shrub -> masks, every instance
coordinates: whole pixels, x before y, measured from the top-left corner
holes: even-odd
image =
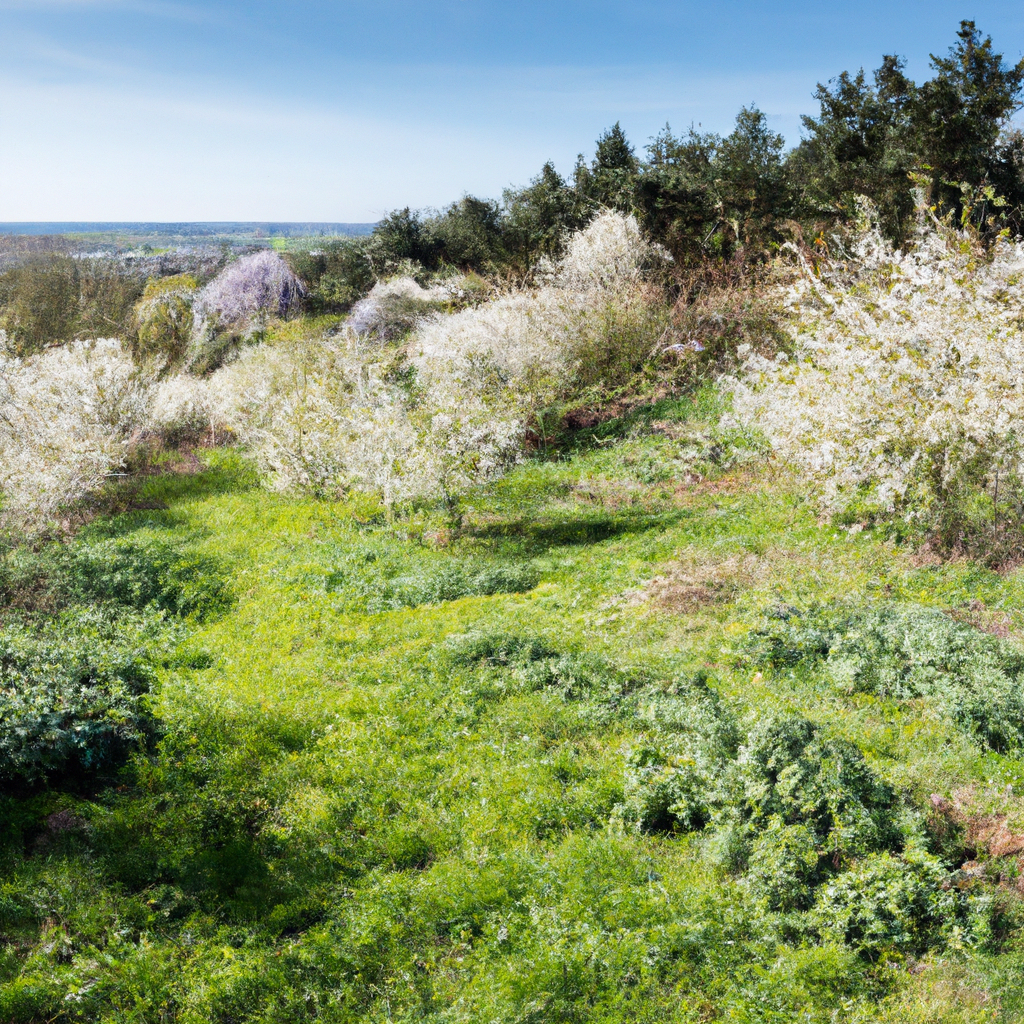
[[[493,665],[509,665],[526,664],[555,656],[556,652],[544,641],[538,637],[510,634],[504,631],[491,632],[478,630],[448,637],[445,642],[446,652],[456,665],[486,664]]]
[[[448,297],[448,291],[442,287],[428,289],[421,287],[412,277],[401,277],[377,283],[366,297],[354,304],[345,324],[360,335],[366,335],[382,342],[393,342],[407,334],[428,314],[433,311]]]
[[[420,328],[415,336],[413,361],[432,400],[441,407],[451,406],[461,395],[472,396],[492,407],[506,408],[526,421],[556,400],[575,396],[574,388],[620,384],[656,349],[661,330],[652,324],[650,304],[636,291],[644,268],[657,252],[643,239],[633,218],[605,211],[595,218],[588,227],[570,238],[564,258],[545,272],[547,283],[539,289],[513,292],[476,307],[447,316],[435,316]]]
[[[378,612],[457,600],[463,597],[525,592],[537,585],[538,573],[529,565],[486,564],[472,565],[451,564],[440,567],[421,567],[413,571],[396,563],[367,562],[357,557],[350,568],[339,568],[327,578],[327,590],[346,592],[354,596],[355,602],[369,612]]]
[[[198,294],[194,307],[196,318],[217,327],[247,327],[252,319],[270,315],[285,317],[302,298],[304,288],[284,259],[271,249],[264,249],[242,257],[231,263]]]
[[[159,382],[153,389],[150,413],[150,425],[171,438],[176,432],[215,429],[218,419],[214,410],[211,390],[206,380],[187,373],[180,373]]]
[[[298,306],[305,292],[304,286],[282,257],[267,248],[242,257],[231,263],[196,295],[192,308],[194,322],[189,361],[190,368],[200,373],[215,369],[237,350],[239,343],[256,335],[263,329],[270,317],[284,317]]]
[[[0,517],[9,525],[17,523],[31,530],[40,529],[63,508],[97,489],[112,471],[123,466],[146,421],[152,376],[138,369],[116,339],[74,343],[25,359],[0,358],[0,491],[3,501]]]
[[[838,607],[812,609],[802,615],[792,609],[766,617],[765,626],[752,632],[745,647],[756,663],[771,666],[817,664],[831,684],[847,692],[864,692],[899,701],[924,700],[934,713],[949,720],[983,746],[997,751],[1018,750],[1024,745],[1024,693],[1020,687],[1024,669],[1024,655],[1008,642],[980,631],[937,610],[911,606],[885,605],[867,610]]]
[[[352,333],[337,337],[261,346],[246,350],[238,360],[217,372],[209,383],[210,403],[217,417],[252,450],[262,471],[277,489],[303,488],[319,493],[334,493],[353,486],[380,492],[387,506],[430,489],[428,453],[420,432],[429,432],[430,423],[414,423],[408,414],[406,394],[392,373],[396,364],[392,353],[367,352]]]
[[[0,627],[0,778],[7,782],[33,783],[56,780],[73,785],[98,773],[111,773],[132,750],[142,747],[154,736],[157,724],[149,706],[148,695],[155,681],[154,667],[166,640],[166,628],[160,616],[113,619],[100,610],[75,610],[49,622],[32,626],[15,622]]]
[[[898,804],[895,792],[874,773],[857,747],[847,741],[822,735],[816,726],[800,717],[766,718],[751,731],[736,760],[731,785],[739,801],[738,812],[746,830],[753,835],[777,819],[785,825],[802,825],[809,829],[822,856],[829,856],[837,867],[844,859],[873,851],[901,848],[903,839],[898,824]]]
[[[836,869],[852,857],[879,850],[899,850],[903,841],[895,792],[875,775],[858,749],[848,742],[821,735],[815,725],[800,717],[766,718],[737,746],[735,727],[719,704],[698,688],[687,698],[676,698],[680,714],[669,730],[662,728],[627,757],[623,803],[616,814],[625,823],[646,831],[694,831],[709,826],[711,845],[718,847],[729,867],[745,867],[753,853],[753,845],[765,832],[778,833],[776,848],[763,847],[758,855],[761,871],[771,857],[791,857],[784,850],[801,837],[810,836],[819,859]],[[806,831],[781,833],[792,826]]]
[[[317,249],[290,253],[287,257],[297,276],[306,283],[306,299],[308,307],[315,313],[327,313],[344,312],[369,291],[376,278],[368,250],[370,239],[359,237],[329,240],[317,245]]]
[[[6,334],[10,355],[25,357],[74,339],[116,335],[126,337],[132,333],[133,308],[143,289],[142,281],[120,262],[101,258],[79,258],[61,252],[28,257],[0,274],[0,327]]]
[[[871,231],[860,238],[851,261],[816,274],[808,270],[788,298],[795,314],[794,355],[770,359],[751,355],[732,384],[734,414],[743,422],[762,430],[781,457],[799,468],[829,514],[892,520],[952,547],[965,544],[999,548],[1001,530],[1012,547],[1021,543],[1019,514],[1024,436],[1018,428],[1024,405],[1011,371],[1024,357],[1019,305],[1011,298],[1024,269],[1024,243],[1000,240],[988,255],[981,253],[966,234],[925,229],[906,253],[896,251]]]
[[[772,815],[751,844],[746,881],[748,888],[772,910],[781,911],[806,910],[813,901],[813,889],[821,875],[818,841],[814,831],[805,824],[787,825],[780,816]]]
[[[132,345],[133,355],[141,362],[153,362],[162,369],[179,365],[186,357],[194,326],[193,305],[199,284],[191,273],[149,280],[141,299],[135,307],[136,330]]]
[[[948,874],[937,859],[925,853],[914,851],[901,859],[882,851],[867,857],[820,888],[813,914],[822,933],[853,946],[871,960],[889,950],[918,955],[940,942],[953,938],[970,943],[985,939],[989,900],[982,896],[972,896],[952,885]]]

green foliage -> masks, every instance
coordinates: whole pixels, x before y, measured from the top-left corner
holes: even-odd
[[[41,626],[12,622],[0,628],[0,777],[5,784],[56,781],[72,786],[99,773],[108,773],[120,765],[132,750],[143,748],[155,735],[156,723],[147,699],[155,680],[154,668],[162,652],[166,657],[167,631],[161,615],[111,617],[100,610],[69,612]]]
[[[914,84],[903,74],[905,63],[901,58],[887,55],[873,77],[873,85],[869,85],[862,70],[852,76],[845,71],[828,86],[819,83],[815,96],[820,106],[820,116],[802,118],[807,136],[788,161],[804,192],[804,201],[823,216],[851,219],[857,215],[858,196],[867,196],[879,212],[881,226],[889,238],[902,239],[910,228],[915,205],[908,177],[915,166],[912,105],[916,94]]]
[[[51,254],[26,259],[0,274],[0,328],[7,333],[7,344],[14,355],[30,355],[52,345],[78,338],[128,337],[132,334],[134,307],[143,290],[143,283],[116,262],[99,259],[76,259],[65,255]]]
[[[170,542],[150,537],[117,537],[106,540],[49,545],[38,552],[18,548],[0,559],[0,601],[6,613],[0,615],[0,774],[8,783],[76,786],[116,771],[133,751],[146,749],[159,730],[151,699],[160,666],[167,665],[184,637],[183,627],[170,616],[202,619],[225,610],[230,602],[223,570],[218,561],[191,553]]]
[[[347,560],[348,564],[337,568],[327,577],[326,585],[328,592],[345,594],[358,606],[371,613],[443,603],[466,597],[525,592],[536,586],[540,578],[530,564],[462,564],[417,566],[414,571],[391,559],[379,558],[377,552],[372,550],[352,553]]]
[[[135,308],[136,328],[132,349],[134,357],[141,362],[153,362],[164,368],[180,366],[186,357],[193,330],[192,302],[199,286],[197,279],[191,274],[181,274],[152,280],[147,283],[141,299]]]
[[[966,209],[964,191],[993,183],[1009,202],[1010,223],[1019,228],[1024,191],[1017,137],[1007,130],[1011,116],[1019,109],[1024,77],[1024,60],[1009,67],[972,21],[963,21],[947,57],[932,57],[933,78],[918,87],[904,75],[904,61],[887,55],[869,86],[862,71],[855,76],[843,72],[830,87],[819,85],[816,96],[822,108],[819,118],[803,118],[809,134],[790,160],[812,209],[849,219],[856,214],[856,196],[867,195],[879,211],[881,225],[889,237],[902,241],[910,227],[914,206],[911,177],[927,183],[930,204],[959,221]],[[977,227],[1001,226],[1005,219],[992,204],[978,204],[968,212]]]
[[[813,608],[802,614],[787,607],[770,612],[763,627],[751,633],[745,646],[754,663],[778,668],[803,664],[819,668],[831,685],[847,693],[867,693],[899,702],[923,700],[934,714],[947,718],[984,747],[1001,752],[1024,747],[1024,697],[1021,690],[1024,655],[1013,645],[931,608],[885,605],[867,609],[851,609],[843,606]]]
[[[957,40],[946,57],[932,57],[932,66],[936,73],[933,79],[921,86],[914,103],[915,126],[920,134],[920,153],[930,172],[933,204],[959,217],[962,207],[961,183],[977,186],[987,181],[994,163],[998,160],[997,149],[1001,134],[1009,119],[1020,107],[1020,97],[1024,82],[1024,57],[1016,65],[1006,66],[1002,56],[994,51],[991,38],[983,38],[973,21],[962,21]]]
[[[307,289],[306,304],[313,315],[346,311],[371,288],[375,280],[374,266],[368,251],[368,239],[360,237],[331,240],[318,244],[315,249],[294,251],[286,255],[295,274],[305,283]]]
[[[539,175],[523,188],[505,190],[504,199],[503,246],[513,269],[524,275],[530,272],[541,257],[555,258],[560,252],[564,238],[583,227],[586,221],[587,208],[582,196],[561,177],[549,161],[544,166]]]
[[[991,898],[983,895],[969,896],[952,883],[948,873],[937,859],[924,852],[914,851],[899,859],[885,852],[868,856],[821,888],[813,912],[823,933],[855,947],[861,954],[873,959],[891,950],[918,955],[940,942],[951,939],[960,944],[986,939]]]
[[[224,611],[231,600],[222,566],[214,559],[192,553],[171,542],[157,537],[127,537],[49,546],[36,553],[19,547],[0,559],[0,600],[4,605],[32,611],[52,612],[70,604],[113,604],[140,610],[151,607],[179,616],[207,617]]]
[[[751,844],[746,881],[751,892],[769,908],[776,911],[806,910],[813,900],[813,888],[822,875],[817,838],[812,829],[803,824],[786,825],[781,817],[773,815]]]

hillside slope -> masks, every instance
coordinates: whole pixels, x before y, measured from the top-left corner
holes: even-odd
[[[1014,791],[1024,766],[1019,746],[964,697],[969,662],[1016,679],[1013,640],[1024,619],[1024,592],[1017,575],[919,557],[862,533],[822,526],[805,496],[758,455],[739,458],[700,440],[716,399],[707,393],[605,425],[570,458],[531,462],[468,499],[471,509],[457,537],[426,514],[390,524],[366,498],[334,503],[269,495],[230,450],[209,452],[201,472],[147,477],[131,498],[136,510],[87,526],[78,544],[175,544],[228,589],[231,603],[197,617],[160,674],[155,712],[163,730],[150,755],[136,754],[113,787],[29,790],[5,798],[0,920],[0,1019],[110,1021],[940,1021],[1019,1020],[1024,1012],[1015,892],[1024,810]],[[962,652],[953,667],[932,663],[927,687],[914,674],[924,649]],[[855,660],[858,650],[891,672],[881,684]]]

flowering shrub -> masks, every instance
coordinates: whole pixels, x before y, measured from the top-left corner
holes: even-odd
[[[607,212],[570,243],[566,264],[550,271],[548,282],[538,289],[512,293],[454,314],[433,313],[420,322],[406,352],[387,345],[435,303],[459,300],[460,280],[426,290],[407,277],[382,283],[354,310],[344,330],[336,335],[251,348],[205,383],[184,377],[167,381],[158,390],[154,419],[165,426],[203,420],[210,415],[230,428],[255,454],[262,468],[279,488],[301,487],[326,492],[352,487],[380,492],[386,505],[417,497],[439,497],[456,516],[459,493],[504,472],[522,456],[528,423],[538,410],[561,394],[581,369],[588,345],[608,349],[609,303],[629,306],[640,271],[651,252],[632,219]],[[403,325],[394,303],[415,315]]]
[[[364,346],[355,335],[345,334],[335,338],[247,350],[236,362],[222,369],[210,380],[211,403],[217,414],[255,453],[262,468],[279,488],[301,487],[324,493],[352,486],[379,492],[387,505],[421,495],[438,495],[449,499],[469,485],[500,472],[517,458],[523,432],[517,421],[494,416],[478,402],[467,400],[450,413],[414,399],[402,385],[395,354]]]
[[[272,250],[264,249],[241,258],[230,264],[199,293],[194,307],[197,319],[219,326],[235,326],[244,325],[253,318],[266,315],[285,316],[303,296],[303,286],[286,262]]]
[[[217,368],[237,352],[241,341],[257,338],[271,316],[284,316],[295,307],[304,294],[303,285],[283,259],[271,250],[261,250],[234,261],[198,293],[193,305],[194,324],[188,360],[189,367],[196,372],[206,373]]]
[[[437,308],[436,304],[449,298],[448,290],[440,286],[427,289],[418,284],[412,277],[405,276],[378,282],[368,294],[353,306],[346,323],[356,334],[373,337],[381,341],[394,341],[410,331],[428,313]]]
[[[98,488],[111,471],[123,465],[147,418],[152,377],[134,364],[119,341],[110,339],[88,342],[75,342],[23,360],[0,356],[0,514],[7,525],[20,524],[32,529],[41,527],[63,507]]]
[[[1017,370],[1024,360],[1024,324],[1020,285],[1024,272],[1024,242],[999,241],[988,255],[979,252],[967,236],[941,229],[921,231],[915,244],[903,254],[870,232],[861,238],[850,264],[816,275],[808,270],[793,288],[788,300],[795,315],[795,355],[768,359],[751,354],[732,384],[734,413],[743,423],[759,426],[780,456],[797,467],[817,492],[825,510],[851,518],[891,516],[935,532],[946,545],[968,543],[983,523],[995,532],[999,522],[1018,515],[1022,476],[1024,384]]]
[[[153,389],[150,413],[150,422],[153,427],[166,433],[185,430],[196,430],[205,428],[216,422],[210,390],[206,380],[186,373],[181,373],[159,382]]]
[[[513,411],[525,420],[566,393],[582,376],[588,380],[594,366],[607,365],[608,353],[624,342],[635,342],[635,332],[624,329],[627,321],[644,303],[636,291],[642,267],[655,255],[654,247],[645,242],[633,217],[606,211],[595,218],[587,229],[569,238],[565,260],[547,270],[544,284],[536,290],[515,292],[448,316],[435,316],[419,329],[415,338],[413,362],[440,407],[452,407],[460,394],[470,394],[492,405]],[[642,355],[651,351],[649,332],[640,331]]]

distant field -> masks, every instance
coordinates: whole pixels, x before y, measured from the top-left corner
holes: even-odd
[[[302,237],[320,235],[352,236],[369,234],[374,227],[374,223],[224,222],[0,222],[0,234],[15,235],[104,235],[148,237],[207,238],[220,236],[271,237]]]

